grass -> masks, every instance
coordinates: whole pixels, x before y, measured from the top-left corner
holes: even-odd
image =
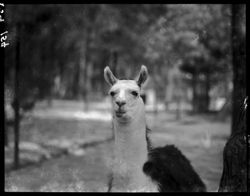
[[[230,121],[223,122],[217,121],[213,121],[211,117],[182,114],[182,119],[178,121],[175,120],[175,114],[160,112],[154,114],[149,112],[147,115],[147,121],[149,126],[152,130],[152,138],[154,146],[163,146],[167,144],[175,144],[190,160],[192,165],[199,174],[206,185],[208,191],[217,191],[222,171],[222,154],[225,143],[230,133]],[[112,142],[107,142],[84,149],[86,152],[79,156],[72,154],[63,155],[57,158],[50,159],[42,163],[29,166],[9,173],[5,173],[5,191],[95,191],[107,191],[108,176],[110,171],[108,156],[111,156],[112,148]],[[82,112],[82,102],[67,102],[55,101],[52,107],[48,108],[45,103],[39,103],[36,107],[30,119],[22,122],[21,129],[21,141],[25,141],[42,144],[54,143],[67,145],[67,142],[75,143],[85,140],[90,140],[94,138],[108,138],[112,135],[110,117],[108,111],[110,106],[106,103],[93,104],[89,112]],[[92,115],[91,110],[101,114],[104,118],[100,119],[98,115]],[[13,135],[10,133],[10,140],[13,140]],[[74,115],[76,112],[78,116]]]

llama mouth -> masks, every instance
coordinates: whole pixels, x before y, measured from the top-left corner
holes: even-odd
[[[119,110],[117,112],[116,110],[116,115],[117,117],[121,117],[127,112]]]

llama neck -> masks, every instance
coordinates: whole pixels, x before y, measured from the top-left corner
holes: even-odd
[[[113,178],[114,176],[113,184],[113,191],[148,191],[144,189],[152,188],[150,179],[143,173],[142,169],[143,165],[147,159],[147,144],[145,136],[146,128],[146,124],[145,115],[143,112],[142,115],[134,117],[131,122],[124,124],[118,122],[114,119],[113,124],[114,122],[115,136],[115,162],[113,170]]]
[[[147,158],[147,145],[145,137],[146,124],[145,120],[145,116],[140,116],[133,118],[133,121],[127,124],[118,123],[117,121],[114,122],[115,136],[115,152],[116,158],[118,158],[123,161],[124,160],[129,164],[133,164],[136,162],[141,161],[143,161],[137,158],[139,158],[143,159]]]

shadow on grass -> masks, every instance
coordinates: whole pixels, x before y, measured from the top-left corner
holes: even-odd
[[[14,171],[25,168],[30,167],[40,167],[42,163],[43,163],[48,160],[53,159],[59,158],[63,156],[71,154],[69,153],[71,152],[67,149],[59,149],[57,153],[55,153],[51,154],[50,158],[48,158],[44,156],[41,158],[39,162],[30,161],[26,160],[21,162],[18,168],[15,168],[13,164],[11,164],[5,165],[5,173],[7,174],[13,171]],[[78,146],[78,147],[83,149],[92,147],[96,147],[96,146],[104,143],[109,142],[113,140],[113,137],[111,137],[106,139],[97,141],[87,142]]]

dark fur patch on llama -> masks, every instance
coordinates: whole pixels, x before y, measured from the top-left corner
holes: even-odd
[[[205,192],[206,190],[205,184],[202,181],[199,176],[195,171],[187,158],[173,145],[166,145],[165,147],[161,147],[155,148],[150,150],[148,154],[149,160],[143,165],[143,172],[150,177],[159,184],[159,192],[171,192],[175,191],[194,192]]]

